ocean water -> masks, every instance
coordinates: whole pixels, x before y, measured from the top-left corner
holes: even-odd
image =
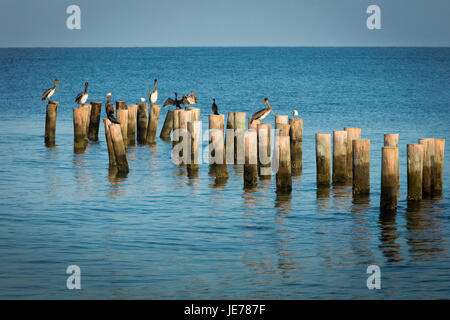
[[[51,299],[352,299],[442,299],[450,296],[450,234],[449,147],[446,143],[444,167],[444,191],[441,198],[423,200],[418,206],[406,201],[406,144],[423,137],[450,138],[450,48],[60,48],[56,49],[0,49],[0,298]],[[225,185],[215,185],[206,164],[200,166],[199,178],[188,178],[185,169],[174,165],[170,159],[171,144],[157,138],[157,145],[128,148],[130,172],[126,177],[118,177],[108,172],[108,156],[102,123],[98,143],[90,143],[84,154],[74,154],[72,115],[75,96],[82,91],[84,82],[89,81],[89,101],[105,101],[107,92],[113,92],[113,98],[133,104],[146,96],[154,77],[158,78],[159,104],[176,91],[181,94],[194,90],[198,97],[203,129],[207,129],[207,117],[214,96],[221,112],[244,111],[250,114],[263,107],[262,98],[268,96],[277,114],[289,114],[295,107],[304,121],[303,173],[293,179],[293,190],[290,196],[275,194],[274,176],[270,181],[260,181],[254,190],[243,190],[242,166],[229,165],[230,176]],[[314,133],[330,133],[345,127],[361,127],[362,137],[371,139],[371,197],[353,199],[350,187],[333,187],[328,190],[316,189]],[[400,133],[400,195],[396,214],[379,214],[381,155],[384,133]],[[45,105],[40,100],[41,93],[51,86],[55,76],[60,80],[60,92],[53,98],[59,102],[55,148],[44,146]],[[373,263],[381,268],[381,290],[368,290],[366,268]],[[81,267],[81,290],[68,290],[66,269],[70,264]],[[166,109],[162,109],[158,134],[164,120]],[[274,123],[272,114],[262,122]]]

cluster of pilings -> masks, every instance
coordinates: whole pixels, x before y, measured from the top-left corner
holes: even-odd
[[[332,185],[352,184],[353,195],[370,194],[370,139],[361,139],[361,128],[346,128],[342,131],[333,131],[333,148],[331,152],[331,134],[316,134],[316,178],[318,187],[328,187]],[[408,186],[407,201],[418,201],[429,196],[439,196],[442,192],[443,166],[445,139],[419,139],[419,144],[407,144],[407,180]],[[391,211],[397,208],[398,191],[400,186],[399,173],[399,134],[385,134],[382,152],[380,210]],[[331,171],[331,153],[333,165]]]

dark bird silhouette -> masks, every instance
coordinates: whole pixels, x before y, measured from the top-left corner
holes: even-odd
[[[150,91],[149,96],[149,101],[151,106],[155,104],[158,98],[157,83],[157,79],[154,79],[154,87],[153,91]]]
[[[175,108],[181,109],[181,105],[184,104],[183,101],[184,100],[178,100],[178,96],[176,92],[174,93],[175,97],[175,100],[171,99],[172,98],[167,98],[167,99],[163,105],[163,107],[166,107],[168,105],[172,105],[177,107]]]
[[[270,112],[274,113],[270,105],[269,100],[267,97],[262,100],[267,107],[258,111],[252,115],[251,120],[252,123],[255,120],[261,120],[265,118]]]
[[[108,93],[107,97],[107,101],[105,105],[105,111],[108,119],[113,123],[120,124],[120,123],[114,116],[114,105],[110,103],[110,102],[112,95],[111,93]]]
[[[88,86],[88,82],[85,82],[85,88],[84,92],[78,94],[75,99],[75,102],[80,105],[80,104],[84,104],[87,100],[88,96],[87,90]]]
[[[183,101],[182,104],[184,105],[188,105],[197,104],[197,98],[196,94],[192,91],[191,90],[190,94],[186,95],[183,96],[182,101]]]
[[[50,97],[54,94],[55,90],[59,87],[59,81],[58,79],[54,79],[54,85],[53,87],[46,90],[42,95],[42,101],[48,100],[50,103]]]
[[[215,98],[213,98],[213,103],[211,109],[212,107],[212,113],[215,115],[219,115],[218,111],[218,107],[215,101]]]

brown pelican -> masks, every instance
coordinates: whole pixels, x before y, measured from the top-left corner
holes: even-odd
[[[262,109],[253,114],[251,118],[251,122],[253,122],[255,120],[261,120],[265,118],[271,111],[274,115],[274,113],[269,103],[269,99],[267,97],[263,99],[264,104],[268,107],[263,109]]]
[[[88,96],[87,90],[88,86],[88,82],[85,82],[85,89],[83,93],[78,94],[75,100],[76,103],[80,105],[80,104],[84,104],[87,100]]]
[[[297,110],[294,109],[292,112],[292,113],[294,117],[299,115]]]
[[[179,105],[184,104],[183,101],[184,100],[178,100],[178,96],[176,92],[174,93],[175,97],[175,100],[169,98],[168,97],[163,106],[164,107],[168,105],[173,105],[177,107],[175,108],[181,109],[181,106]]]
[[[42,101],[48,100],[50,104],[50,97],[54,94],[55,90],[59,87],[59,81],[58,79],[54,79],[54,86],[51,88],[46,90],[42,95]]]
[[[189,95],[184,95],[182,99],[183,103],[181,104],[188,105],[197,104],[197,97],[196,95],[192,90]]]
[[[212,111],[214,115],[219,115],[218,111],[218,107],[216,103],[215,102],[215,98],[213,98],[213,103],[211,109],[212,107]]]
[[[110,103],[110,102],[112,95],[113,94],[109,93],[107,95],[107,101],[105,105],[105,111],[108,119],[113,123],[120,124],[120,123],[114,116],[114,105]]]
[[[149,93],[149,98],[150,104],[151,106],[155,104],[158,98],[157,83],[157,79],[154,79],[154,90]]]

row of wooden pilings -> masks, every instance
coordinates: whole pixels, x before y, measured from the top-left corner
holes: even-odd
[[[346,128],[342,131],[333,131],[333,148],[331,152],[331,134],[316,134],[316,159],[317,181],[318,186],[330,186],[331,182],[335,184],[344,184],[351,182],[354,195],[370,194],[370,139],[361,139],[361,128]],[[443,188],[443,167],[445,139],[424,138],[426,139],[419,139],[418,144],[407,144],[407,183],[408,187],[407,196],[407,201],[419,201],[426,197],[441,195]],[[398,191],[400,186],[399,173],[399,134],[385,134],[382,150],[381,183],[380,206],[381,210],[393,210],[397,208]],[[331,175],[331,153],[333,159],[333,166]]]

